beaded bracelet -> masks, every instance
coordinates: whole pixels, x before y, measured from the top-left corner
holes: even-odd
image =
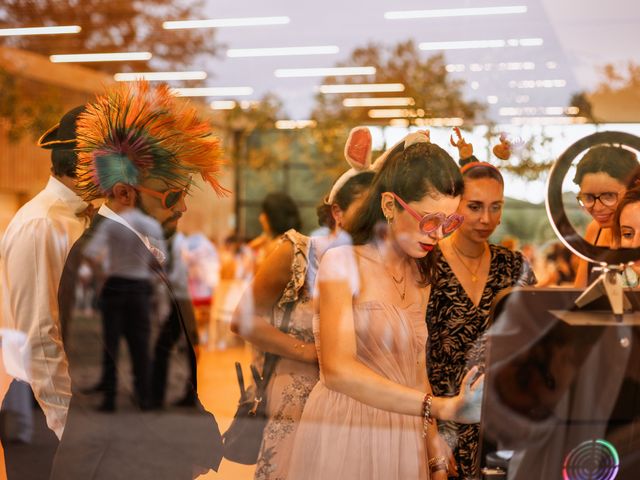
[[[443,462],[442,462],[432,465],[429,466],[430,472],[433,473],[444,470],[447,474],[448,472],[448,466],[446,462],[447,461]]]
[[[445,465],[447,462],[447,458],[444,456],[437,456],[439,457],[434,457],[430,459],[429,458],[428,465],[430,468],[444,463]]]
[[[426,438],[428,430],[429,425],[433,424],[433,419],[431,416],[431,411],[433,396],[431,393],[427,393],[423,400],[422,406],[423,426],[423,438]]]

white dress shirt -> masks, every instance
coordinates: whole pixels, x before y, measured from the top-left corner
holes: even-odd
[[[30,360],[30,368],[27,380],[31,385],[36,399],[45,414],[48,425],[60,439],[64,428],[71,393],[67,359],[63,348],[58,313],[58,289],[61,276],[68,253],[85,228],[88,220],[76,216],[87,208],[88,204],[56,178],[51,176],[46,187],[18,211],[11,221],[0,243],[0,282],[4,327],[23,332],[28,337],[22,355]]]
[[[83,253],[101,265],[107,277],[111,276],[136,280],[149,280],[153,278],[151,265],[142,263],[135,264],[131,263],[131,259],[120,255],[121,250],[136,249],[135,238],[128,236],[124,237],[120,234],[121,229],[115,227],[113,223],[103,222],[98,225],[95,233],[84,249]],[[151,251],[161,264],[165,259],[166,245],[163,239],[162,229],[159,222],[136,208],[131,208],[119,213],[115,212],[104,203],[96,213],[125,227],[136,235],[147,249]]]

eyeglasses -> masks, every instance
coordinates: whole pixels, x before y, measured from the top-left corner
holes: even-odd
[[[412,216],[419,221],[419,227],[421,232],[425,234],[430,234],[442,227],[443,236],[448,236],[461,226],[464,220],[464,216],[456,213],[447,216],[442,212],[430,213],[422,216],[413,209],[397,195],[392,192],[387,192],[392,194],[397,202]]]
[[[164,191],[160,192],[140,186],[136,186],[135,189],[143,193],[145,193],[153,197],[161,200],[162,204],[165,209],[171,209],[176,205],[188,194],[189,186],[181,189],[177,188],[171,188]]]
[[[615,207],[618,201],[618,192],[603,192],[602,194],[596,195],[588,193],[581,193],[577,196],[577,200],[580,205],[585,208],[592,208],[598,199],[602,205],[608,207]]]

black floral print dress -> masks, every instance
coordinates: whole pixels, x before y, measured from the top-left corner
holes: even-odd
[[[479,304],[475,306],[458,280],[442,253],[438,252],[439,258],[435,277],[432,282],[431,294],[426,317],[428,330],[427,367],[429,378],[435,396],[454,396],[458,394],[462,380],[466,372],[474,365],[482,365],[484,356],[484,334],[489,325],[489,315],[493,300],[500,291],[508,287],[532,285],[536,283],[535,275],[523,255],[498,245],[490,244],[491,263],[486,285]],[[461,479],[472,479],[481,478],[476,464],[479,435],[479,425],[464,425],[453,422],[438,422],[440,432],[453,450],[458,466]]]

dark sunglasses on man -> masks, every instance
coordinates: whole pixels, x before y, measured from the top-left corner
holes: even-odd
[[[161,200],[162,204],[165,209],[171,209],[176,205],[188,194],[189,186],[181,189],[179,188],[170,188],[161,192],[140,186],[135,186],[136,190]]]

